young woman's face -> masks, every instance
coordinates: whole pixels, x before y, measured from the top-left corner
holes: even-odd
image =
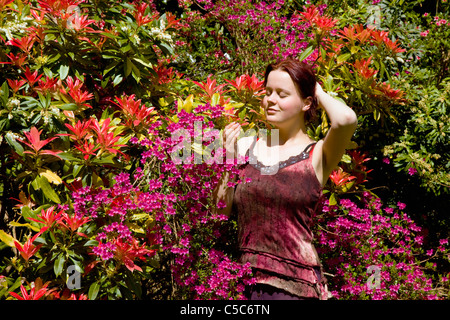
[[[262,101],[267,121],[276,126],[287,125],[291,125],[303,120],[303,113],[308,109],[310,104],[307,99],[302,99],[299,92],[296,87],[290,76],[287,72],[280,70],[272,70],[268,76],[266,86],[266,94]]]

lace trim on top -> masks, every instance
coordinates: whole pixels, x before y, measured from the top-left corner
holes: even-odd
[[[265,165],[260,162],[253,153],[253,148],[256,143],[256,138],[247,152],[248,156],[248,161],[251,166],[258,170],[263,174],[269,175],[276,173],[280,169],[284,168],[288,166],[307,159],[309,158],[309,154],[312,148],[316,143],[316,142],[309,144],[300,154],[289,157],[287,160],[281,161],[276,164],[268,166]]]

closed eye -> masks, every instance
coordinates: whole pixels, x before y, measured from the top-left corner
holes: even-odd
[[[289,93],[284,90],[280,89],[275,91],[280,98],[284,98],[289,96]],[[271,96],[273,91],[273,90],[269,88],[266,88],[266,90],[265,95],[267,96]]]

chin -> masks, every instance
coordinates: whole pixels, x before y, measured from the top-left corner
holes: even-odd
[[[275,126],[280,123],[279,119],[278,121],[276,117],[272,116],[268,115],[270,116],[266,116],[265,120],[270,124],[274,125]]]

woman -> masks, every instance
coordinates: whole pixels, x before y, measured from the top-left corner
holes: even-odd
[[[327,299],[327,292],[319,258],[312,244],[311,220],[319,205],[323,187],[332,171],[339,162],[346,149],[357,126],[357,116],[348,106],[325,93],[317,82],[312,67],[293,59],[287,59],[267,67],[265,75],[265,84],[266,94],[262,102],[267,122],[273,125],[278,135],[278,142],[272,139],[251,137],[238,140],[241,129],[239,123],[230,123],[224,130],[225,145],[228,157],[236,152],[241,155],[249,155],[249,162],[242,167],[241,175],[251,179],[250,183],[240,184],[235,189],[226,187],[229,179],[228,173],[224,175],[222,182],[216,190],[216,199],[224,201],[227,205],[220,213],[230,215],[232,210],[236,211],[238,218],[238,242],[242,263],[250,262],[257,283],[248,292],[249,299]],[[323,108],[327,114],[331,123],[330,128],[325,138],[317,142],[311,140],[307,134],[306,125],[318,108]]]

